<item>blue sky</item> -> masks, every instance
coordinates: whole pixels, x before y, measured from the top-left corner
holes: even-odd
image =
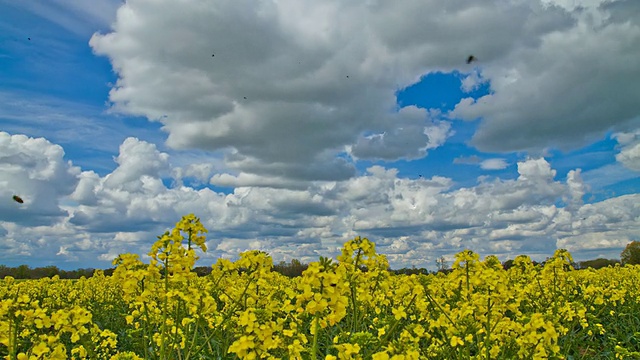
[[[269,252],[276,261],[298,258],[307,261],[336,254],[342,243],[357,235],[370,237],[394,267],[413,266],[433,268],[440,255],[448,259],[465,248],[506,260],[523,253],[541,261],[558,248],[568,248],[576,259],[616,258],[627,243],[640,238],[640,100],[635,90],[640,79],[640,26],[637,6],[632,0],[584,1],[582,11],[571,1],[551,0],[518,5],[494,1],[472,6],[464,2],[406,1],[393,6],[373,1],[317,3],[309,1],[249,2],[186,1],[181,6],[169,0],[153,2],[100,0],[87,4],[66,0],[17,2],[0,0],[0,195],[0,237],[4,238],[0,263],[13,266],[105,267],[121,252],[146,253],[156,237],[189,212],[198,215],[209,230],[209,252],[202,255],[202,265],[255,248]],[[24,197],[24,205],[11,201],[13,193]],[[465,63],[471,53],[478,61]]]

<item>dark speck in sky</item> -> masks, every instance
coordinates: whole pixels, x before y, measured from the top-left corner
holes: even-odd
[[[478,59],[474,56],[472,55],[468,55],[470,56],[467,59],[467,64],[470,64],[472,62],[477,60]]]

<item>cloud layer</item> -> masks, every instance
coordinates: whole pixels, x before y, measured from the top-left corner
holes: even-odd
[[[640,77],[640,69],[634,59],[640,58],[640,23],[637,19],[637,2],[630,0],[598,3],[566,12],[555,9],[555,17],[549,16],[549,23],[540,26],[550,31],[537,38],[521,39],[508,53],[494,59],[487,59],[482,65],[482,79],[490,84],[491,93],[478,99],[465,98],[456,107],[451,115],[468,120],[483,119],[471,143],[484,151],[502,151],[538,150],[548,147],[574,149],[600,138],[608,131],[638,128],[640,117],[640,103],[635,89]]]
[[[483,118],[472,143],[480,149],[501,152],[542,149],[548,147],[574,148],[601,136],[610,129],[624,130],[637,123],[640,107],[635,90],[640,74],[636,61],[640,55],[640,26],[633,16],[633,0],[585,8],[560,7],[548,2],[485,2],[471,6],[464,1],[413,0],[390,4],[378,1],[263,1],[258,4],[244,1],[131,1],[120,7],[110,33],[94,35],[90,42],[95,53],[109,58],[120,79],[110,93],[113,109],[127,114],[140,115],[162,123],[169,134],[167,145],[179,149],[223,150],[233,174],[216,180],[222,184],[262,185],[287,183],[295,180],[343,180],[355,175],[353,163],[345,159],[417,159],[427,155],[428,150],[441,146],[452,134],[445,115],[416,108],[397,109],[395,93],[419,80],[424,75],[434,71],[470,73],[460,85],[468,91],[480,83],[490,84],[490,94],[478,99],[463,99],[448,117],[469,120]],[[467,66],[465,59],[471,52],[480,60]]]
[[[640,170],[640,107],[636,90],[640,75],[640,19],[637,0],[587,1],[577,8],[572,0],[516,1],[408,0],[394,3],[380,1],[240,0],[156,0],[100,1],[100,12],[62,0],[46,5],[20,5],[82,38],[94,22],[105,28],[115,7],[119,6],[110,31],[94,35],[88,43],[96,55],[108,58],[118,79],[109,92],[110,111],[142,117],[159,124],[168,135],[165,149],[151,129],[129,127],[109,116],[88,116],[99,111],[45,98],[29,98],[19,91],[0,91],[2,127],[13,134],[29,133],[31,137],[0,132],[0,200],[0,263],[66,264],[70,267],[104,266],[120,252],[146,253],[153,240],[186,214],[195,213],[209,230],[209,254],[203,257],[204,264],[254,248],[268,251],[277,260],[296,258],[306,261],[336,255],[341,244],[357,235],[370,237],[389,258],[393,267],[417,265],[435,268],[435,259],[469,248],[506,259],[525,253],[541,261],[559,247],[570,249],[576,258],[617,257],[627,242],[638,239],[639,193],[596,200],[589,184],[604,192],[614,182],[631,182]],[[402,90],[437,71],[460,79],[460,91],[469,95],[449,111],[397,105]],[[474,180],[430,175],[410,180],[389,163],[398,160],[411,161],[459,150],[470,137],[478,152],[455,153],[449,160],[482,175]],[[561,170],[539,155],[583,146],[603,137],[617,141],[617,152],[606,165]],[[68,162],[64,150],[114,152],[119,145],[112,167]],[[68,45],[59,38],[56,52],[34,46],[24,57],[42,67],[44,51],[53,59]],[[23,197],[24,205],[11,200],[13,194]],[[425,89],[424,94],[435,94],[440,89]],[[471,53],[478,61],[465,64]]]
[[[577,169],[560,180],[545,158],[532,158],[517,163],[517,179],[483,178],[473,187],[455,188],[452,178],[438,177],[414,179],[399,178],[397,170],[372,165],[364,175],[341,181],[315,181],[305,188],[239,187],[227,194],[180,184],[170,174],[181,174],[181,179],[209,177],[209,169],[172,167],[170,155],[157,150],[155,145],[133,138],[124,141],[115,160],[118,165],[114,171],[102,177],[91,171],[83,171],[64,159],[63,148],[44,139],[0,133],[0,168],[2,228],[5,240],[0,262],[19,262],[20,258],[42,263],[66,261],[69,266],[108,266],[107,262],[122,252],[146,253],[156,237],[186,214],[195,213],[209,230],[208,241],[210,253],[203,257],[203,264],[212,263],[218,257],[234,257],[241,251],[256,248],[267,251],[277,260],[296,258],[309,262],[321,255],[335,256],[342,243],[357,235],[366,236],[377,243],[379,252],[388,254],[393,267],[412,266],[435,267],[435,259],[442,255],[449,257],[467,247],[484,254],[497,254],[504,260],[525,252],[541,261],[558,247],[569,248],[578,259],[599,256],[616,257],[627,242],[638,239],[635,227],[640,216],[640,194],[626,195],[586,205],[581,200],[588,190]],[[10,201],[13,194],[20,194],[25,200],[23,205]]]

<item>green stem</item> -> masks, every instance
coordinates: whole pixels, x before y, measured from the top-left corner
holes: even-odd
[[[465,265],[466,273],[466,281],[467,297],[467,301],[470,301],[470,274],[469,265],[469,261],[467,260]]]
[[[312,345],[312,352],[311,357],[313,360],[317,360],[318,343],[319,323],[319,318],[318,313],[315,314],[314,323],[314,335]]]
[[[228,319],[232,316],[236,309],[236,306],[239,307],[241,306],[240,300],[246,293],[249,287],[253,280],[254,279],[249,279],[249,280],[242,293],[238,299],[233,299],[222,290],[221,291],[226,294],[232,302],[232,306],[228,308],[226,313],[221,322],[222,324],[226,324]],[[209,342],[215,333],[216,332],[212,332],[210,336],[208,336],[204,343],[193,353],[198,354]],[[226,342],[223,346],[225,355],[228,349],[228,345]]]
[[[558,296],[559,296],[557,288],[557,277],[556,268],[554,265],[553,270],[553,295],[554,293],[553,300],[553,316],[557,315],[558,311],[558,307],[557,300]]]
[[[486,334],[485,341],[486,359],[490,360],[490,354],[491,338],[490,340],[491,330],[492,330],[490,325],[491,315],[491,299],[490,295],[491,293],[491,289],[488,290],[487,307],[487,311]]]
[[[167,335],[166,333],[167,329],[166,323],[167,319],[168,305],[168,296],[167,296],[169,289],[169,271],[168,267],[169,259],[169,254],[165,254],[166,256],[164,261],[165,279],[164,283],[165,287],[164,290],[165,294],[163,304],[163,319],[161,331],[161,343],[160,356],[162,360],[166,360],[167,358],[165,353],[166,349]]]
[[[18,331],[17,327],[18,325],[16,320],[16,322],[12,321],[14,320],[14,316],[10,316],[9,321],[9,338],[11,339],[11,343],[9,345],[10,355],[10,359],[14,360],[18,357],[16,357],[17,349],[17,335]],[[15,329],[13,329],[13,333],[11,333],[12,329],[15,324]]]
[[[351,293],[350,300],[352,308],[352,312],[351,331],[352,334],[356,332],[357,328],[357,317],[358,315],[356,299],[356,286],[357,286],[353,280],[354,275],[353,277],[352,275],[352,281],[350,281],[350,287]]]
[[[427,298],[431,304],[436,306],[445,316],[454,328],[456,328],[456,324],[453,321],[440,305],[427,293],[424,294],[428,297]]]
[[[196,341],[196,336],[198,332],[198,329],[199,321],[195,321],[195,326],[193,332],[192,340],[190,342],[189,346],[185,355],[185,360],[190,358],[191,353]],[[202,300],[201,302],[201,308],[202,306]]]
[[[351,273],[350,280],[350,300],[352,308],[351,331],[349,338],[351,337],[351,334],[355,333],[357,329],[357,319],[358,313],[357,315],[356,298],[356,275],[358,271],[358,267],[361,259],[362,254],[362,250],[363,249],[359,248],[356,255],[354,263],[354,271],[352,275]]]
[[[152,341],[152,340],[149,335],[149,333],[148,326],[150,321],[149,316],[148,308],[146,302],[143,303],[145,317],[145,321],[143,327],[143,343],[144,347],[145,359],[149,359],[148,349]]]
[[[536,275],[536,281],[538,285],[540,292],[541,297],[545,299],[544,300],[546,304],[547,307],[549,303],[549,300],[546,295],[546,291],[541,284],[539,276]]]
[[[177,330],[175,333],[171,333],[171,340],[172,338],[171,347],[169,350],[169,355],[176,351],[179,356],[181,352],[179,345],[181,341],[181,339],[179,335]],[[177,329],[183,327],[181,322],[182,318],[180,317],[182,300],[180,298],[173,309],[175,309],[173,318],[174,320],[174,325]]]

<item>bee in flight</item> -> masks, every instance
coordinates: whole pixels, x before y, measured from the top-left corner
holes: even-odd
[[[13,200],[21,204],[24,203],[23,199],[19,196],[18,195],[14,195],[13,198]]]

